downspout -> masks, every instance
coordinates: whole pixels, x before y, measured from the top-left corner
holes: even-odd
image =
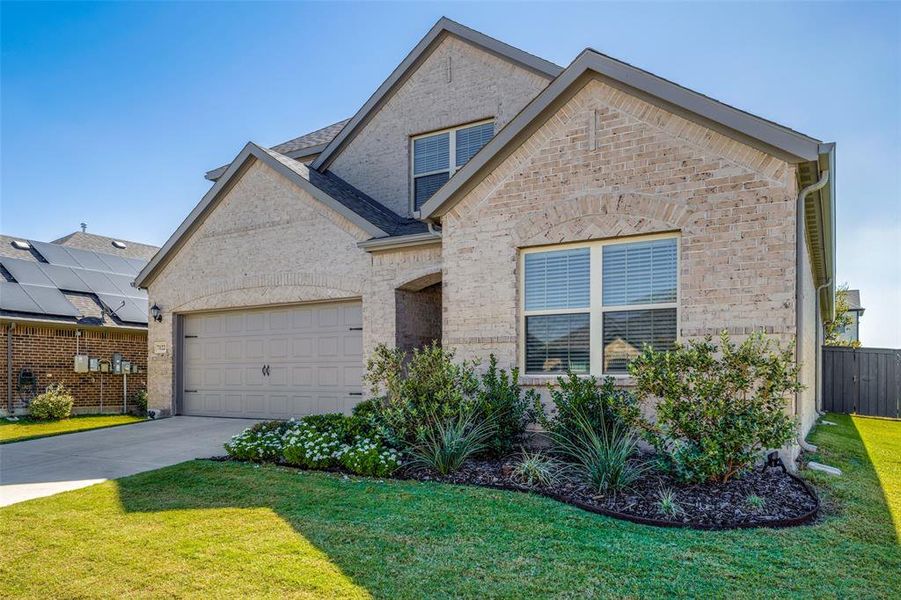
[[[429,233],[436,235],[440,235],[440,231],[435,229],[434,226],[434,220],[430,218],[426,218],[425,221]]]
[[[796,324],[796,361],[799,362],[801,357],[801,339],[800,332],[802,320],[802,313],[801,292],[803,284],[803,272],[802,268],[803,246],[805,242],[805,229],[804,210],[805,200],[808,195],[823,188],[829,182],[829,170],[823,170],[817,182],[807,186],[800,191],[797,198],[796,223],[796,288],[795,292]],[[816,447],[809,444],[799,435],[797,439],[799,446],[806,451],[815,451]],[[796,417],[799,413],[800,399],[800,392],[795,392],[793,412]],[[815,372],[815,397],[819,384],[820,374]],[[819,346],[815,347],[816,355],[816,361],[815,368],[819,369]],[[818,291],[815,300],[815,311],[818,306]],[[815,320],[820,320],[815,312]],[[820,333],[817,333],[817,341]],[[816,331],[819,332],[819,325]]]
[[[822,345],[825,341],[822,337],[824,331],[822,326],[819,322],[820,306],[820,292],[832,284],[831,278],[823,284],[816,288],[815,301],[815,314],[817,315],[818,323],[816,330],[816,342],[817,346],[816,359],[816,366],[815,391],[816,409],[819,414],[823,414],[822,409],[821,372],[821,357]]]
[[[13,386],[13,349],[12,332],[15,327],[14,321],[7,324],[7,330],[6,334],[7,340],[7,391],[8,407],[7,412],[8,416],[13,416],[13,398],[12,394]]]

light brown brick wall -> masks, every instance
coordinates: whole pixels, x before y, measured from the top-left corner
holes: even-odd
[[[549,83],[547,79],[473,46],[450,35],[443,40],[336,159],[329,169],[399,214],[408,215],[410,202],[410,151],[409,140],[410,136],[494,117],[498,131]],[[450,67],[450,81],[448,81],[448,63]]]
[[[681,231],[680,298],[680,337],[711,335],[725,329],[739,335],[760,329],[788,340],[795,334],[795,274],[794,239],[796,183],[793,166],[650,104],[598,80],[591,80],[443,218],[445,345],[459,349],[461,358],[484,358],[493,351],[505,366],[518,363],[519,343],[518,248],[669,231]],[[589,126],[596,119],[596,149],[589,148]]]
[[[363,298],[364,351],[366,356],[377,343],[395,343],[395,290],[411,280],[440,271],[440,245],[370,255],[355,245],[370,236],[261,162],[252,165],[149,286],[150,304],[157,303],[163,311],[162,323],[150,322],[148,335],[150,407],[171,412],[174,408],[176,328],[174,315],[212,310],[357,298]],[[159,343],[163,352],[155,352]]]
[[[124,359],[138,365],[140,373],[124,376],[98,372],[74,373],[74,356],[76,352],[75,328],[69,327],[27,325],[19,323],[12,331],[13,351],[13,414],[26,413],[26,399],[16,391],[16,383],[20,372],[25,368],[37,376],[39,394],[51,384],[63,383],[71,392],[75,400],[73,413],[111,412],[123,412],[123,394],[132,406],[135,392],[146,387],[146,334],[142,332],[129,332],[105,330],[82,330],[78,343],[78,353],[111,360],[113,352],[121,353]],[[0,371],[2,378],[0,389],[0,414],[8,413],[7,382],[7,323],[1,323],[0,328]]]
[[[437,283],[417,291],[397,290],[395,311],[396,317],[396,346],[406,351],[425,346],[435,341],[441,342],[442,334],[441,330],[442,322],[442,293],[441,284]]]

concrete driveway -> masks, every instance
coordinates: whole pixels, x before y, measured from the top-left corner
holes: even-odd
[[[224,454],[223,443],[257,421],[241,419],[197,417],[175,417],[154,421],[0,445],[0,507],[26,500],[50,495],[141,472],[155,469],[192,459]]]

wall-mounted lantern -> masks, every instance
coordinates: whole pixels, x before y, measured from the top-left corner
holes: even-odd
[[[154,321],[158,322],[162,322],[162,312],[159,306],[154,303],[150,309],[150,313]]]

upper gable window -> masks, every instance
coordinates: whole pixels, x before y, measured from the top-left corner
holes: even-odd
[[[494,135],[494,121],[487,121],[415,137],[412,144],[413,210],[418,210],[456,171],[467,163]]]

